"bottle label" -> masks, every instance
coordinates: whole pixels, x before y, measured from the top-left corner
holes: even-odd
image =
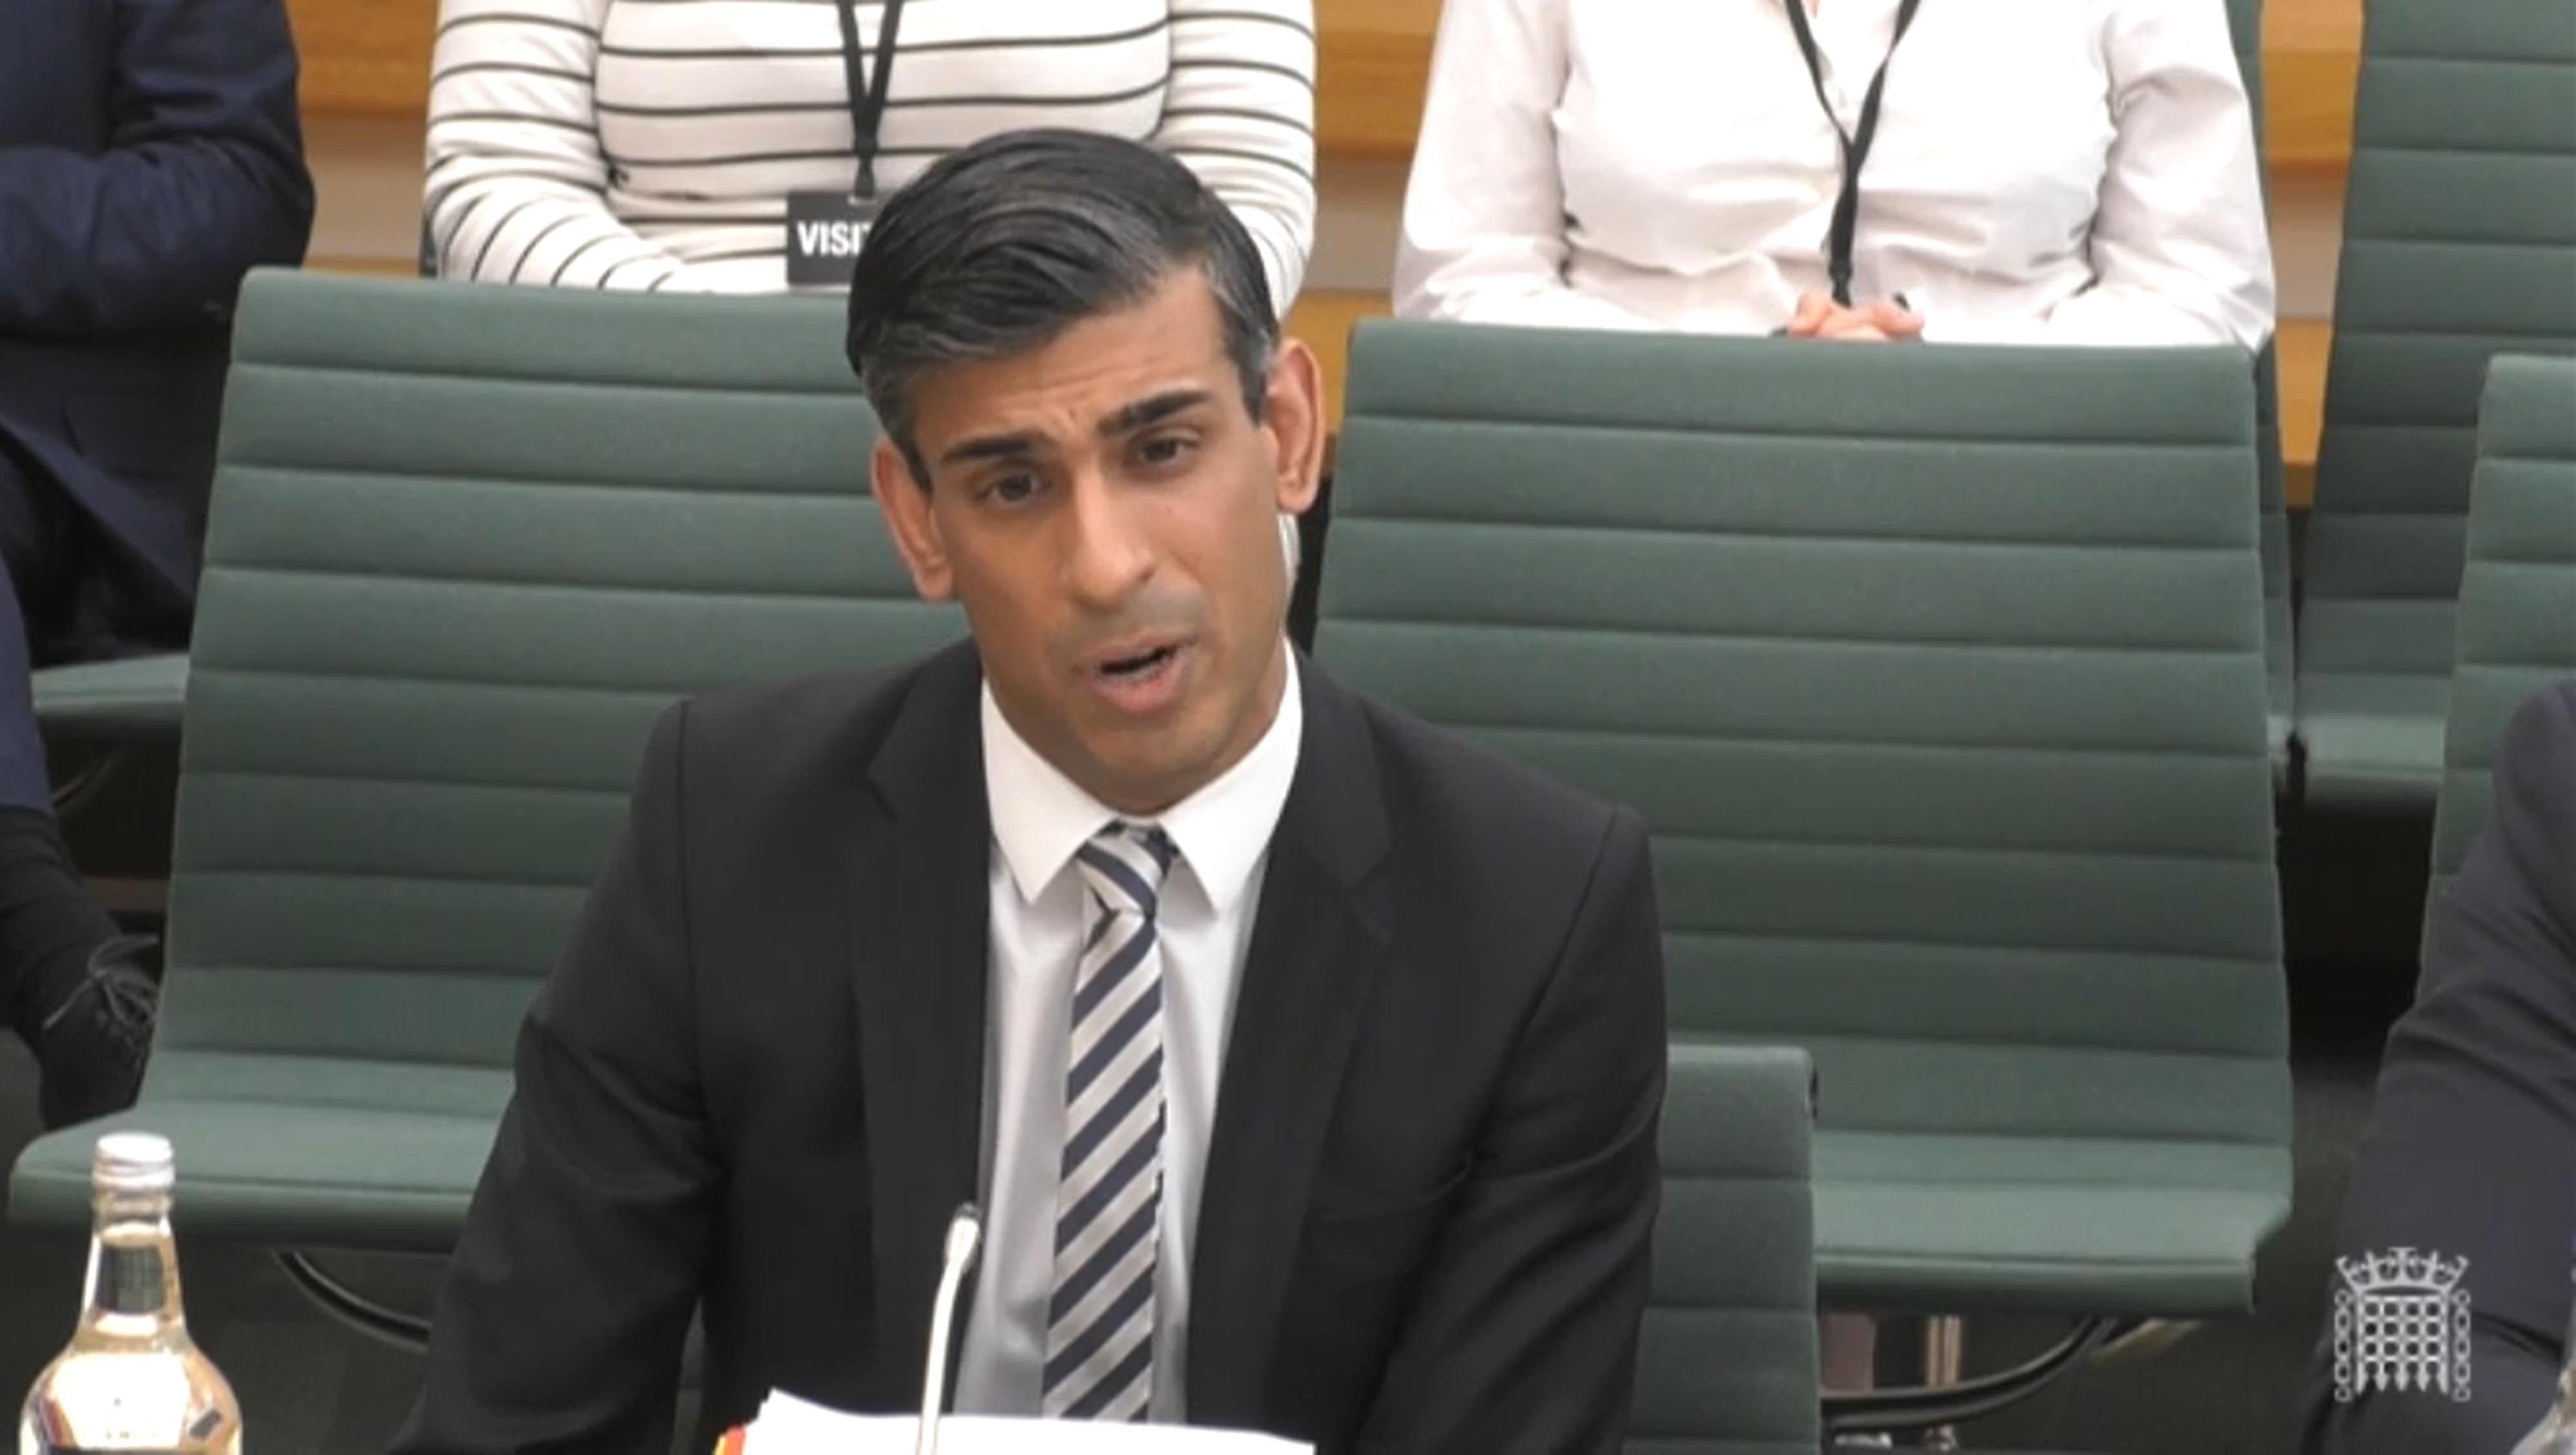
[[[49,1409],[35,1412],[30,1434],[36,1455],[101,1455],[105,1452],[176,1452],[188,1439],[188,1419],[194,1398],[185,1368],[172,1359],[125,1360],[73,1361],[55,1370],[48,1396]]]

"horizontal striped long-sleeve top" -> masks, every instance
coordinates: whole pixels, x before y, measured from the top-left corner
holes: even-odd
[[[745,292],[785,289],[785,198],[791,190],[848,188],[856,166],[836,0],[443,0],[430,99],[425,207],[440,273],[451,277],[552,286]],[[1071,125],[1149,141],[1191,167],[1245,224],[1263,256],[1275,305],[1284,315],[1300,284],[1315,223],[1312,0],[909,0],[902,13],[875,171],[890,191],[945,153],[1006,129]],[[883,7],[865,2],[858,10],[860,37],[873,58]]]

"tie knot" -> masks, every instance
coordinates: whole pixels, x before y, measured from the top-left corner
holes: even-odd
[[[1161,885],[1177,854],[1177,848],[1158,826],[1118,820],[1107,825],[1077,851],[1076,859],[1093,894],[1112,912],[1134,913],[1150,920],[1154,917]]]

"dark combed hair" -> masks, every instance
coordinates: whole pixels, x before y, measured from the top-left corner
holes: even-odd
[[[886,199],[856,262],[849,297],[847,354],[880,421],[925,486],[929,477],[915,443],[909,391],[922,372],[944,364],[1000,358],[1041,346],[1078,321],[1143,302],[1178,268],[1196,266],[1208,276],[1248,410],[1259,419],[1279,330],[1259,252],[1239,220],[1183,164],[1145,145],[1096,133],[1046,128],[996,135],[941,159]]]

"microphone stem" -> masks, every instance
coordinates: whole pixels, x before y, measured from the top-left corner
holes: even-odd
[[[954,1308],[962,1281],[974,1260],[980,1239],[980,1213],[971,1205],[961,1208],[951,1224],[940,1279],[934,1299],[929,1346],[927,1352],[922,1411],[917,1429],[916,1455],[937,1455],[941,1414],[944,1408]]]

